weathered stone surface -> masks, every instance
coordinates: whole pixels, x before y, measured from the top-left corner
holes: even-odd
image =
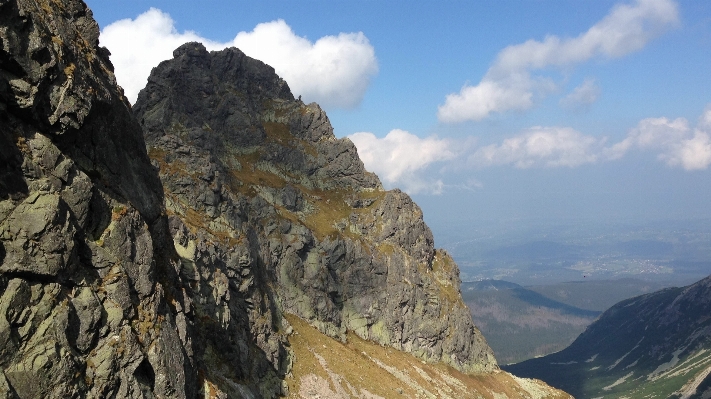
[[[249,314],[249,321],[264,320],[268,322],[250,326],[257,343],[275,369],[287,359],[280,333],[282,312],[299,315],[330,336],[343,338],[347,330],[379,343],[408,351],[428,361],[443,362],[466,372],[492,371],[497,368],[492,352],[476,328],[460,298],[458,270],[449,256],[434,249],[432,233],[423,221],[421,210],[401,191],[384,192],[376,176],[366,172],[351,141],[336,138],[325,114],[316,104],[307,105],[295,99],[271,67],[249,58],[236,48],[210,53],[199,43],[188,43],[175,50],[173,60],[165,61],[153,70],[147,87],[140,93],[134,109],[144,129],[149,150],[165,187],[174,240],[182,259],[181,276],[193,280],[205,296],[211,295],[215,304],[197,305],[198,311],[214,315],[223,326],[240,316],[233,310],[219,311],[220,303],[234,301]]]
[[[432,235],[412,199],[398,191],[384,192],[376,176],[365,171],[351,141],[335,138],[326,114],[316,105],[295,100],[285,82],[274,74],[274,70],[234,49],[212,54],[194,42],[177,48],[172,59],[156,68],[135,107],[137,120],[116,84],[107,50],[98,47],[98,27],[82,0],[0,0],[0,398],[113,398],[272,398],[286,395],[295,358],[288,339],[294,331],[284,314],[293,313],[335,338],[345,339],[347,330],[384,346],[404,350],[433,363],[443,362],[465,372],[496,371],[496,362],[460,299],[458,269],[449,256],[433,248]]]
[[[0,271],[5,272],[33,274],[39,276],[49,276],[56,277],[67,268],[74,251],[74,236],[76,229],[69,217],[69,209],[57,193],[39,193],[35,192],[27,197],[23,202],[19,203],[0,225],[0,236],[4,240],[5,256]]]
[[[198,377],[181,341],[166,291],[179,290],[182,284],[173,270],[178,257],[172,250],[160,181],[148,158],[141,129],[115,82],[107,51],[98,47],[98,28],[85,4],[79,0],[47,1],[0,1],[0,397],[36,398],[97,397],[194,397],[198,390]]]

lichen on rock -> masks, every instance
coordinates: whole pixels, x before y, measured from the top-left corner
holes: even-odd
[[[198,238],[197,248],[214,243],[215,260],[199,262],[199,269],[214,269],[217,259],[225,260],[233,246],[249,248],[253,263],[250,273],[258,283],[246,292],[259,292],[263,307],[270,307],[274,318],[286,312],[300,316],[330,336],[344,338],[347,330],[384,345],[407,351],[427,361],[443,362],[466,372],[488,372],[497,368],[492,352],[475,326],[459,295],[458,270],[447,253],[434,249],[432,233],[422,220],[422,212],[406,194],[398,190],[384,191],[377,177],[365,170],[353,144],[348,139],[337,139],[325,113],[315,104],[305,104],[293,98],[286,83],[268,66],[232,48],[210,53],[200,43],[188,43],[175,50],[173,59],[161,63],[153,71],[134,108],[143,127],[150,155],[160,170],[170,211]]]
[[[496,382],[498,365],[460,297],[458,269],[449,255],[433,247],[433,237],[417,206],[404,192],[383,190],[377,176],[365,170],[351,141],[337,138],[322,108],[296,100],[272,68],[233,49],[210,53],[199,43],[188,43],[175,50],[173,58],[156,67],[133,109],[116,83],[108,51],[98,45],[99,28],[82,0],[0,0],[0,398],[120,397],[125,398],[272,398],[287,395],[297,357],[290,345],[295,331],[286,315],[341,341],[355,336],[385,348],[409,352],[422,360],[469,373],[485,373]]]

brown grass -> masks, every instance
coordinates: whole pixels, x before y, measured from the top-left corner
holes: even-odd
[[[462,300],[461,295],[454,282],[449,280],[450,277],[454,277],[456,265],[452,258],[448,255],[440,250],[436,251],[434,259],[432,263],[432,271],[434,275],[434,278],[439,288],[439,297],[444,298],[448,301],[450,305],[458,304],[463,307],[465,306]]]
[[[503,394],[510,398],[528,398],[532,397],[508,373],[500,372],[475,375],[468,375],[441,364],[427,364],[406,353],[361,339],[350,332],[347,336],[347,342],[343,343],[323,335],[305,321],[293,315],[285,315],[296,332],[289,339],[295,358],[293,369],[287,380],[290,398],[300,398],[299,394],[304,377],[313,374],[329,382],[330,389],[334,392],[346,392],[352,396],[351,387],[360,394],[363,388],[373,394],[386,398],[407,398],[426,397],[428,393],[436,397],[448,397],[460,399],[471,398],[482,398],[493,399],[499,395]],[[550,388],[549,398],[570,398],[565,393]],[[325,366],[320,363],[316,355],[321,356],[325,361]]]

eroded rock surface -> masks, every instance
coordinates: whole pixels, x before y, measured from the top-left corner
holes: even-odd
[[[335,138],[326,114],[315,104],[302,104],[270,67],[234,49],[209,54],[200,44],[189,43],[176,50],[174,59],[157,66],[133,111],[117,86],[107,50],[97,46],[99,30],[85,4],[79,0],[0,0],[0,398],[73,397],[169,398],[218,397],[269,398],[288,394],[286,380],[296,360],[288,338],[294,332],[284,314],[295,314],[328,335],[343,340],[349,331],[364,339],[469,373],[495,371],[498,365],[460,298],[458,269],[446,252],[436,250],[419,208],[402,191],[384,191],[376,176],[365,171],[351,142]]]
[[[179,338],[177,314],[169,298],[190,309],[177,294],[181,285],[175,270],[179,260],[172,249],[160,180],[147,155],[141,129],[116,84],[106,50],[98,47],[99,29],[86,5],[80,1],[0,1],[0,398],[131,397],[195,397],[199,390],[196,364],[191,361],[188,345]]]
[[[222,282],[227,288],[211,287],[201,280],[197,284],[213,291],[213,296],[245,297],[252,324],[265,318],[260,313],[269,308],[271,319],[257,336],[259,345],[279,363],[278,338],[273,336],[282,313],[296,314],[332,337],[343,337],[351,330],[361,337],[414,354],[424,360],[445,363],[465,372],[483,372],[497,369],[493,354],[475,326],[460,296],[458,269],[447,253],[434,249],[432,233],[423,221],[421,210],[401,191],[384,191],[376,176],[365,171],[353,144],[348,139],[336,139],[326,114],[315,104],[305,104],[293,98],[286,83],[268,66],[233,48],[210,53],[200,43],[188,43],[175,50],[173,59],[160,64],[152,73],[146,88],[140,93],[134,110],[144,128],[150,156],[159,169],[176,238],[185,249],[183,276]],[[213,308],[210,317],[218,317]]]

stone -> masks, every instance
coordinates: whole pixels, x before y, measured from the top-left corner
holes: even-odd
[[[74,317],[70,326],[71,331],[76,349],[81,353],[86,353],[93,345],[98,333],[97,324],[101,321],[102,315],[102,307],[100,302],[94,291],[88,287],[79,287],[71,301],[72,306],[74,310]]]
[[[148,148],[170,199],[167,208],[193,232],[200,232],[188,241],[185,228],[172,221],[175,245],[183,260],[182,276],[200,275],[202,279],[192,278],[203,293],[202,310],[225,325],[228,312],[220,309],[220,303],[243,302],[251,315],[261,307],[248,296],[253,292],[269,300],[264,305],[304,317],[326,334],[343,338],[346,330],[356,331],[364,338],[407,351],[431,362],[444,362],[467,373],[497,370],[493,354],[475,326],[459,294],[459,280],[457,267],[436,268],[441,262],[454,265],[450,258],[438,261],[431,231],[423,222],[421,209],[400,190],[384,191],[376,176],[366,172],[353,144],[348,139],[336,139],[326,113],[316,104],[305,105],[291,95],[285,82],[269,67],[234,48],[209,53],[201,43],[188,43],[176,49],[172,60],[165,61],[152,71],[147,87],[140,92],[134,110],[143,127]],[[249,248],[250,266],[245,274],[236,273],[232,239]],[[266,353],[280,353],[278,335],[256,335],[257,346]],[[239,214],[222,211],[240,208]],[[278,315],[271,329],[278,330]],[[240,320],[233,313],[230,320]]]
[[[116,83],[108,51],[98,46],[99,28],[83,1],[0,0],[0,398],[49,397],[193,398],[198,396],[272,398],[286,395],[295,358],[290,341],[294,332],[284,314],[297,315],[325,334],[344,341],[350,331],[377,344],[409,352],[426,362],[444,363],[466,373],[497,372],[497,363],[460,298],[458,269],[449,256],[434,248],[432,235],[415,203],[404,192],[384,190],[377,176],[366,171],[352,142],[336,138],[326,114],[318,105],[297,101],[273,68],[233,48],[211,53],[200,43],[187,43],[174,50],[174,58],[156,66],[132,108]]]
[[[74,236],[76,229],[69,214],[69,208],[57,194],[35,193],[19,204],[0,226],[0,235],[3,240],[5,255],[0,271],[15,273],[29,273],[41,276],[51,276],[56,277],[67,268],[74,253]]]

